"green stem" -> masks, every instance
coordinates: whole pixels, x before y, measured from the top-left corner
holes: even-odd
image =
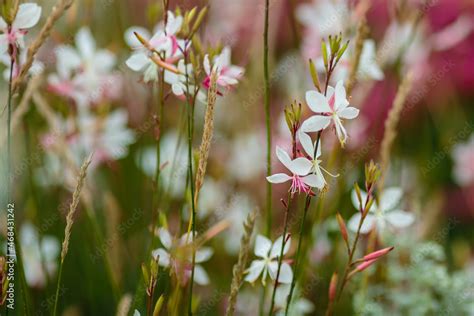
[[[299,238],[297,247],[297,251],[296,253],[294,273],[287,301],[285,312],[285,316],[288,315],[292,297],[294,290],[297,278],[299,274],[299,261],[302,244],[303,236],[304,232],[304,228],[306,220],[307,212],[308,212],[311,200],[311,195],[307,195],[305,203],[305,207],[303,213],[303,215],[300,227]]]
[[[278,280],[280,275],[281,267],[284,254],[284,250],[286,243],[286,237],[288,229],[288,225],[289,221],[288,222],[290,207],[293,198],[291,193],[288,193],[288,196],[285,211],[284,223],[282,245],[278,259],[278,267],[276,276],[273,288],[271,303],[268,315],[271,316],[273,312],[275,300],[276,293],[276,289],[278,284]]]
[[[191,192],[191,208],[192,212],[191,216],[192,236],[192,263],[190,283],[189,297],[188,304],[188,315],[192,315],[192,302],[195,268],[196,250],[194,245],[196,230],[196,223],[195,221],[196,213],[194,201],[194,193],[193,168],[192,164],[193,160],[192,153],[193,133],[194,109],[194,104],[192,107],[189,99],[190,95],[189,84],[189,75],[187,69],[189,68],[185,66],[186,88],[186,105],[188,113],[187,127],[188,135],[188,171],[189,181]],[[187,54],[185,51],[184,56],[184,64],[187,65]],[[187,43],[185,43],[185,47],[187,47]]]
[[[62,275],[63,265],[63,260],[60,261],[56,288],[55,297],[53,313],[52,312],[53,316],[56,316],[57,314],[57,308],[59,295],[59,291],[61,284]]]
[[[263,66],[264,68],[264,98],[265,116],[267,143],[267,176],[270,176],[272,168],[271,163],[271,134],[270,111],[270,88],[269,77],[268,54],[268,39],[269,17],[269,0],[265,0],[265,9],[264,40]],[[267,182],[266,189],[266,221],[266,235],[270,236],[271,229],[272,223],[272,186],[270,182]]]

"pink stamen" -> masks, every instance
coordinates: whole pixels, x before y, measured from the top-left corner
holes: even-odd
[[[310,191],[310,187],[304,183],[301,177],[297,175],[293,175],[292,180],[292,184],[290,188],[291,195],[297,192],[300,193],[302,192],[307,193]]]

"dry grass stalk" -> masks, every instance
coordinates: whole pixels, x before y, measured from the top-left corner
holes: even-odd
[[[365,17],[362,17],[360,21],[358,26],[357,31],[355,42],[355,51],[351,65],[351,69],[350,70],[346,90],[349,96],[355,84],[357,79],[357,75],[359,67],[361,54],[362,53],[363,45],[365,38],[367,37],[368,29],[367,23]]]
[[[238,292],[240,288],[247,263],[249,254],[251,250],[250,245],[251,238],[254,228],[257,211],[255,210],[249,214],[244,224],[244,233],[241,239],[240,248],[238,259],[237,263],[233,266],[233,276],[226,314],[228,316],[234,315],[235,307],[237,299]]]
[[[384,135],[382,140],[380,152],[380,161],[381,177],[379,181],[379,188],[382,189],[384,185],[384,180],[386,172],[387,172],[390,160],[390,153],[393,142],[397,134],[397,127],[403,108],[412,86],[413,81],[413,77],[411,73],[408,73],[404,78],[401,83],[398,90],[392,106],[385,121]]]
[[[53,8],[47,20],[43,26],[40,32],[32,43],[28,48],[26,61],[21,68],[20,72],[17,78],[13,81],[12,88],[13,91],[16,91],[27,74],[33,63],[35,56],[41,47],[49,36],[53,27],[57,21],[64,13],[73,4],[74,0],[59,0]]]
[[[87,170],[92,160],[92,154],[87,158],[86,158],[81,167],[79,175],[78,175],[76,187],[74,191],[72,201],[70,205],[69,211],[66,218],[66,224],[64,242],[63,240],[61,255],[61,261],[63,263],[68,251],[69,244],[72,228],[74,221],[74,216],[76,212],[80,197],[80,194],[86,178]]]
[[[214,126],[214,107],[216,102],[217,94],[217,76],[214,71],[211,76],[210,87],[208,93],[208,102],[206,111],[205,115],[204,128],[202,139],[200,147],[199,159],[199,163],[196,176],[195,185],[195,189],[194,202],[197,206],[199,192],[202,186],[206,170],[209,153],[213,134]]]

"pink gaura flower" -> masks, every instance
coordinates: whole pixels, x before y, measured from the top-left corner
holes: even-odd
[[[8,51],[9,46],[12,46],[14,50],[13,55],[14,57],[16,54],[16,49],[24,47],[24,36],[27,32],[27,29],[31,28],[37,24],[41,15],[41,7],[34,3],[26,3],[19,5],[17,13],[14,20],[11,25],[8,25],[4,19],[0,17],[0,30],[3,34],[0,35],[0,54],[3,54]]]
[[[290,189],[291,194],[304,192],[305,193],[310,193],[311,188],[320,186],[321,180],[314,174],[309,174],[313,166],[311,161],[304,157],[301,157],[291,160],[290,156],[281,148],[277,146],[276,149],[276,154],[281,163],[293,174],[291,176],[284,173],[278,173],[267,177],[267,180],[272,183],[283,183],[291,180],[292,183]]]
[[[204,87],[208,89],[210,85],[210,78],[213,71],[217,73],[217,85],[223,88],[228,89],[233,86],[237,84],[239,79],[243,76],[244,68],[237,66],[231,64],[231,51],[229,47],[224,47],[220,55],[214,57],[212,68],[209,60],[209,56],[206,54],[204,58],[204,68],[207,75],[203,82]]]

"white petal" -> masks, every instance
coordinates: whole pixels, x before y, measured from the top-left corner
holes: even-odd
[[[257,235],[255,243],[255,248],[254,252],[256,256],[264,258],[267,257],[270,250],[272,246],[272,242],[269,239],[262,235]]]
[[[37,24],[40,18],[42,9],[41,7],[34,3],[26,3],[20,5],[16,16],[12,26],[16,29],[25,29],[30,28]]]
[[[398,187],[391,187],[384,190],[383,190],[382,194],[380,198],[380,206],[383,211],[388,211],[393,209],[400,203],[403,193],[402,189]]]
[[[168,267],[170,264],[170,256],[168,252],[164,249],[162,248],[158,248],[152,252],[152,256],[155,258],[159,257],[159,259],[158,264],[161,266]]]
[[[330,116],[326,116],[314,115],[305,120],[302,124],[301,127],[302,132],[317,132],[321,130],[326,128],[330,123],[331,122],[331,118]]]
[[[293,178],[288,175],[283,173],[277,173],[279,174],[275,174],[265,178],[269,181],[271,183],[283,183],[292,179]]]
[[[134,48],[142,46],[141,42],[138,39],[135,35],[135,33],[136,33],[143,37],[144,39],[149,40],[151,36],[148,30],[142,27],[138,26],[132,26],[125,31],[124,38],[125,42],[132,48]]]
[[[357,108],[351,107],[346,107],[338,112],[339,117],[345,119],[352,119],[356,118],[359,114],[359,110]]]
[[[282,264],[280,268],[280,274],[278,280],[279,284],[280,283],[288,284],[292,282],[293,274],[293,273],[290,266],[286,262],[282,262]],[[278,272],[278,263],[276,260],[271,262],[268,265],[268,269],[270,276],[273,280],[275,280]]]
[[[197,284],[201,285],[205,285],[209,284],[209,278],[206,272],[202,266],[198,265],[197,264],[194,268],[194,279]]]
[[[360,210],[361,206],[357,197],[357,194],[355,189],[353,189],[351,193],[351,200],[354,207],[358,210]],[[367,194],[365,191],[361,190],[360,189],[360,193],[362,202],[362,208],[364,207],[367,196]]]
[[[275,258],[279,257],[281,253],[283,240],[283,236],[280,236],[273,244],[271,249],[269,257],[271,258]],[[291,243],[291,238],[288,238],[288,234],[287,236],[288,240],[287,241],[285,244],[283,251],[283,255],[285,255],[289,250]]]
[[[287,152],[280,147],[278,146],[276,146],[276,154],[279,160],[286,168],[290,169],[291,159]]]
[[[374,225],[376,217],[375,216],[371,214],[367,214],[367,215],[361,228],[360,233],[365,234],[371,231]],[[360,212],[354,214],[348,222],[348,227],[351,231],[356,232],[358,228],[360,219],[361,219],[361,215]]]
[[[135,309],[133,316],[141,316],[140,312],[139,311]]]
[[[209,57],[207,53],[204,58],[203,66],[204,66],[205,71],[207,75],[210,75],[211,71],[209,59]]]
[[[172,245],[172,238],[168,231],[169,230],[163,229],[165,228],[160,228],[158,231],[158,235],[160,240],[162,244],[166,249],[170,249]]]
[[[291,268],[289,264],[283,261],[280,270],[280,274],[278,282],[281,283],[288,284],[292,282],[293,277],[293,273]]]
[[[335,110],[341,110],[348,106],[350,104],[349,103],[346,98],[346,93],[343,82],[342,80],[339,80],[336,85],[335,90],[335,101],[334,106]]]
[[[312,162],[308,160],[309,159],[302,157],[300,157],[290,162],[290,171],[295,174],[298,175],[303,176],[308,174],[312,167]]]
[[[143,69],[144,67],[150,63],[150,61],[147,56],[143,53],[135,53],[127,59],[126,64],[129,68],[135,71],[139,71]]]
[[[301,130],[301,127],[298,131],[298,138],[301,144],[307,155],[308,155],[311,157],[315,156],[314,155],[314,145],[310,136]]]
[[[76,45],[81,54],[84,58],[92,58],[94,54],[96,47],[95,41],[89,28],[85,27],[82,27],[76,35],[75,39],[76,43]]]
[[[325,183],[325,181],[322,175],[322,173],[317,174],[312,174],[302,178],[303,182],[309,186],[311,187],[315,187],[319,189],[321,189],[324,187]]]
[[[184,91],[181,85],[182,84],[176,83],[178,84],[172,84],[172,90],[173,94],[177,95],[175,96],[180,96],[184,94]]]
[[[323,113],[332,112],[330,108],[327,100],[325,96],[318,92],[313,90],[311,90],[306,92],[306,101],[308,105],[313,112],[319,113]]]
[[[177,33],[180,29],[183,21],[183,17],[181,16],[179,16],[175,17],[173,13],[170,11],[168,11],[167,14],[167,21],[166,30],[168,35],[173,35]]]
[[[415,218],[413,214],[402,210],[394,210],[384,214],[385,219],[392,225],[397,228],[402,228],[406,227],[410,225],[414,222]]]
[[[247,281],[251,283],[255,282],[255,281],[260,275],[265,266],[265,264],[263,260],[254,260],[253,262],[252,260],[251,266],[247,269],[246,273],[248,273],[245,278],[245,281]]]
[[[2,30],[2,31],[6,29],[7,28],[7,24],[3,18],[1,16],[0,19],[0,30]]]
[[[8,49],[8,42],[7,38],[5,34],[0,34],[0,55],[2,55],[6,53]]]
[[[213,253],[213,249],[209,247],[203,247],[196,251],[196,253],[195,262],[200,263],[207,261],[212,257]]]

